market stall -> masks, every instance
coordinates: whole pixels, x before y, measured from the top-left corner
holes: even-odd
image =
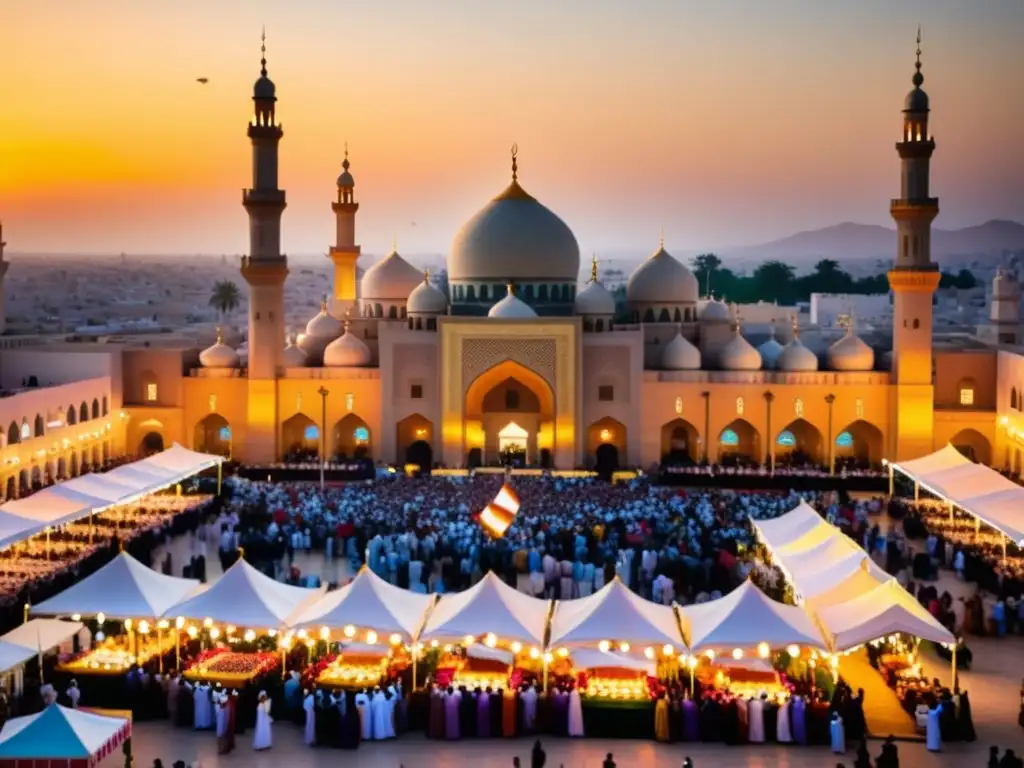
[[[40,658],[45,654],[60,646],[71,644],[72,640],[85,626],[79,622],[71,622],[53,619],[32,619],[0,637],[0,681],[7,679],[5,688],[16,695],[21,693],[22,687],[21,667],[26,662],[34,658]]]
[[[570,658],[574,680],[580,691],[585,733],[599,735],[605,738],[635,738],[650,739],[654,737],[655,694],[660,687],[657,681],[659,665],[657,661],[640,656],[633,651],[611,650],[604,640],[602,648],[582,647],[572,649]]]
[[[70,709],[54,704],[35,714],[8,720],[0,733],[0,768],[92,768],[120,750],[125,754],[124,765],[131,765],[130,743],[132,728],[131,720]]]

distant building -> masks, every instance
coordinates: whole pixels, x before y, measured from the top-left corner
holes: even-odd
[[[856,322],[871,326],[884,325],[891,325],[893,314],[893,301],[890,294],[850,294],[812,293],[810,299],[810,323],[825,328],[845,328],[853,315]]]

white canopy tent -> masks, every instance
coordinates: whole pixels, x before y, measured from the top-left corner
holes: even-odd
[[[840,652],[893,633],[900,632],[938,643],[952,644],[956,642],[955,637],[897,583],[895,579],[891,579],[847,602],[822,607],[818,612],[817,617],[826,634],[831,652]]]
[[[467,636],[479,637],[491,633],[502,639],[543,647],[550,605],[550,601],[538,599],[520,592],[505,583],[490,570],[481,581],[466,591],[443,595],[430,613],[420,640],[458,640]]]
[[[159,618],[173,605],[191,596],[202,588],[199,581],[164,575],[147,567],[126,552],[121,552],[117,557],[94,573],[51,598],[30,608],[30,613],[36,615],[79,615],[94,616],[100,613],[116,619],[151,620]]]
[[[53,619],[32,619],[0,637],[0,672],[6,671],[23,663],[66,642],[75,636],[85,626],[79,622],[71,622]]]
[[[278,582],[259,571],[241,558],[206,590],[183,601],[169,606],[161,615],[166,618],[184,617],[195,620],[211,619],[225,624],[254,629],[279,629],[291,626],[295,619],[322,597],[326,590],[326,585],[316,589],[298,587]]]
[[[930,492],[969,513],[978,519],[1001,532],[1019,546],[1024,546],[1024,488],[987,466],[975,463],[961,454],[954,446],[949,445],[925,457],[904,462],[890,464],[890,470],[899,471]]]
[[[295,620],[292,626],[296,629],[309,629],[325,626],[332,629],[338,629],[351,625],[358,628],[371,629],[378,633],[400,633],[408,640],[415,640],[423,626],[426,615],[435,600],[435,596],[417,593],[397,587],[382,579],[364,565],[355,578],[348,584],[325,594],[301,613]]]
[[[35,714],[9,719],[0,732],[0,766],[32,766],[36,768],[75,768],[100,765],[108,757],[115,754],[122,742],[131,737],[131,720],[94,714],[53,704]]]
[[[719,600],[679,607],[680,619],[687,644],[693,653],[709,650],[719,653],[739,649],[743,651],[755,649],[763,642],[773,649],[784,648],[792,644],[825,650],[826,643],[811,617],[802,608],[775,602],[749,580]]]
[[[578,669],[609,668],[617,668],[632,669],[645,672],[650,676],[656,676],[657,662],[627,654],[612,651],[604,652],[598,649],[587,649],[581,648],[573,650],[572,655],[573,666]]]
[[[822,520],[820,513],[802,499],[793,510],[774,519],[760,520],[751,519],[759,535],[770,548],[774,549],[782,544],[790,542],[816,528]]]
[[[685,647],[674,611],[671,607],[650,602],[638,596],[616,577],[599,591],[587,597],[557,602],[551,622],[549,646],[594,646],[602,640],[612,640],[642,647],[670,645],[677,650]]]

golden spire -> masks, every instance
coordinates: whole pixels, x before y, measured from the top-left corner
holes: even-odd
[[[517,143],[514,143],[511,148],[512,168],[512,181],[515,182],[517,181],[517,175],[518,167],[517,163],[518,147]]]
[[[791,324],[794,338],[796,341],[799,337],[799,330],[798,319],[796,315],[793,315]]]
[[[265,42],[266,38],[265,29],[265,25],[264,25],[261,32],[261,77],[267,77],[266,60],[266,49]]]
[[[345,140],[344,147],[344,157],[342,165],[344,171],[348,171],[350,167],[348,144]]]
[[[322,314],[326,314],[328,310],[328,302],[327,297],[328,296],[324,295],[321,301],[321,306],[320,304]]]
[[[916,41],[917,45],[916,53],[915,70],[912,80],[913,84],[919,89],[922,84],[924,79],[921,70],[922,65],[921,60],[921,28],[919,24]]]
[[[507,289],[508,295],[513,296],[515,295],[515,282],[510,280],[507,284]]]
[[[425,268],[423,272],[424,279],[424,283],[430,284],[430,276],[429,269]]]
[[[598,282],[598,260],[595,252],[592,257],[591,270],[591,282]]]
[[[523,200],[535,200],[520,185],[518,181],[518,145],[514,143],[511,150],[512,160],[512,179],[509,185],[498,195],[493,199],[497,201],[512,199]]]
[[[216,342],[218,344],[223,344],[223,335],[221,327],[217,327],[216,332],[217,333]]]

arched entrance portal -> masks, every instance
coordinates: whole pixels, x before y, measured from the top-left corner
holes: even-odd
[[[502,464],[516,466],[525,466],[529,459],[529,432],[514,421],[511,421],[498,431],[498,451],[499,459]]]
[[[228,421],[218,413],[210,413],[196,424],[194,431],[194,444],[196,451],[230,457],[232,452],[232,432]]]
[[[882,457],[883,437],[881,431],[875,426],[864,420],[856,420],[845,427],[838,432],[835,439],[835,452],[837,468],[844,465],[861,466],[877,465],[881,463]]]
[[[609,416],[592,423],[587,430],[587,450],[588,462],[593,461],[595,465],[600,464],[602,455],[607,462],[612,456],[611,452],[600,450],[605,446],[612,446],[615,450],[613,469],[618,467],[619,462],[627,453],[627,431],[625,425]]]
[[[726,464],[752,464],[757,465],[761,463],[760,438],[758,431],[750,423],[743,419],[736,419],[724,428],[719,435],[718,442],[718,462]]]
[[[554,453],[554,425],[555,411],[554,394],[548,382],[537,373],[514,361],[506,360],[481,374],[468,387],[465,400],[464,445],[467,455],[476,450],[486,465],[502,463],[502,445],[507,449],[518,441],[525,444],[525,463],[539,463],[542,452]],[[505,431],[513,422],[525,436]]]
[[[988,465],[991,463],[991,448],[988,440],[980,433],[973,429],[965,429],[958,432],[949,442],[955,447],[966,457],[977,463]]]
[[[603,477],[607,478],[613,472],[619,468],[619,449],[614,445],[609,443],[605,443],[598,446],[595,455],[595,464],[594,468],[597,473]]]
[[[361,459],[370,456],[372,446],[370,429],[366,423],[354,413],[350,413],[336,423],[332,432],[335,459]]]
[[[314,460],[320,456],[320,428],[310,417],[298,412],[282,423],[282,446],[286,460],[295,461]]]
[[[396,424],[396,462],[403,463],[417,464],[425,471],[431,469],[433,464],[432,453],[433,426],[431,422],[420,414],[411,414]]]
[[[164,441],[162,435],[157,432],[149,432],[143,438],[139,447],[138,453],[141,458],[145,458],[152,455],[164,451]]]
[[[662,464],[677,465],[696,463],[699,459],[699,447],[698,432],[692,424],[681,418],[672,421],[664,425],[661,430],[661,448]]]
[[[822,448],[823,440],[820,431],[804,419],[797,419],[789,424],[776,436],[775,455],[777,464],[781,465],[822,464]]]

